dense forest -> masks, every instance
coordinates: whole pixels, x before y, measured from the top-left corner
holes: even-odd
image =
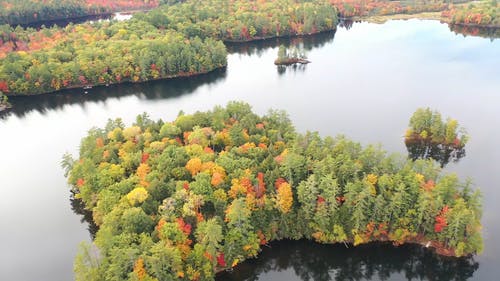
[[[114,21],[69,25],[63,28],[55,27],[38,30],[30,29],[14,28],[7,25],[0,26],[0,90],[7,95],[32,94],[46,93],[69,88],[127,82],[139,82],[148,80],[203,73],[226,65],[226,48],[219,39],[233,41],[248,41],[267,37],[286,36],[320,32],[335,29],[337,22],[336,10],[325,0],[304,1],[284,0],[273,1],[189,1],[171,6],[167,5],[147,13],[139,14],[129,21],[121,22]],[[284,9],[289,13],[281,13]]]
[[[463,5],[453,8],[449,10],[443,11],[442,16],[445,20],[453,24],[476,26],[500,27],[500,5],[497,0],[489,0],[485,1],[482,1],[478,3],[471,3],[467,5]]]
[[[34,35],[20,33],[28,37],[10,43],[19,46],[23,44],[52,44],[43,38],[55,38],[54,45],[34,51],[24,51],[10,52],[0,61],[0,90],[7,94],[36,94],[56,91],[61,89],[94,85],[102,85],[129,81],[136,82],[208,72],[226,65],[226,49],[222,42],[211,39],[189,38],[178,32],[171,30],[160,30],[142,21],[130,20],[122,22],[107,22],[79,25],[70,25],[63,29],[57,28],[44,30]]]
[[[0,0],[0,24],[8,24],[12,25],[27,24],[35,22],[48,21],[62,19],[68,19],[113,12],[118,11],[146,9],[150,9],[158,6],[163,1],[153,0],[63,0],[25,0],[21,1],[17,0]]]
[[[462,256],[482,251],[482,240],[480,232],[481,204],[479,191],[474,189],[469,181],[461,182],[456,175],[441,173],[439,166],[432,160],[413,160],[397,155],[390,155],[376,146],[362,146],[341,136],[321,138],[318,133],[298,134],[284,111],[271,111],[263,116],[255,115],[247,103],[231,102],[225,107],[216,107],[210,111],[186,115],[181,112],[174,122],[152,121],[145,114],[140,115],[132,126],[126,127],[120,119],[110,120],[104,128],[94,128],[82,139],[78,160],[66,154],[62,163],[76,200],[81,200],[99,228],[93,244],[82,244],[75,262],[76,280],[213,280],[216,272],[230,268],[259,253],[260,247],[274,240],[307,238],[322,243],[340,243],[357,245],[374,241],[391,241],[395,244],[416,243],[432,247],[440,254]]]
[[[192,0],[181,4],[170,6],[164,6],[147,13],[137,15],[136,18],[148,22],[158,28],[172,28],[189,36],[210,37],[230,41],[247,41],[264,38],[295,35],[308,34],[335,29],[337,22],[337,10],[326,0],[300,1],[293,0],[253,1]]]
[[[338,8],[340,16],[344,18],[358,17],[362,17],[380,15],[405,14],[412,14],[426,12],[444,11],[447,8],[449,3],[458,1],[434,0],[419,0],[409,1],[405,0],[401,1],[377,0],[329,0],[333,5]]]

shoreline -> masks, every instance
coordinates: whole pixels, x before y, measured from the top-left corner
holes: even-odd
[[[312,62],[306,59],[296,58],[288,58],[282,60],[276,59],[274,62],[274,64],[280,66],[280,65],[285,66],[287,66],[297,64],[307,64]]]
[[[101,83],[90,85],[77,85],[69,87],[62,88],[58,90],[48,92],[25,94],[20,94],[8,95],[8,97],[24,97],[33,96],[48,95],[58,93],[63,91],[70,90],[80,89],[84,91],[90,90],[95,87],[106,87],[111,85],[134,84],[138,84],[145,83],[153,81],[165,80],[169,80],[179,78],[187,78],[207,74],[219,70],[224,70],[227,68],[227,64],[207,71],[203,71],[194,73],[187,73],[183,72],[175,75],[171,75],[162,77],[145,80],[138,81],[134,81],[128,80],[120,82],[112,83]]]
[[[452,26],[466,27],[475,28],[493,29],[500,29],[500,25],[485,25],[470,23],[469,24],[463,23],[452,23],[448,21],[441,21],[449,24]]]
[[[343,20],[363,21],[378,24],[382,24],[388,21],[393,20],[408,20],[412,19],[427,20],[441,20],[441,12],[421,12],[423,13],[403,14],[380,15],[376,15],[361,17],[343,18]]]
[[[500,29],[500,25],[490,25],[492,24],[485,25],[473,23],[452,23],[450,19],[442,16],[441,15],[442,12],[421,12],[423,13],[405,14],[379,15],[376,15],[363,17],[341,18],[341,20],[363,21],[371,23],[380,24],[386,23],[387,21],[394,20],[409,20],[413,19],[424,20],[434,20],[454,26],[467,27],[471,27],[489,29]]]
[[[12,106],[10,103],[0,103],[0,114],[9,110],[13,107]]]
[[[427,249],[435,254],[443,257],[452,258],[458,259],[471,256],[473,254],[469,254],[461,256],[456,256],[456,253],[454,249],[442,247],[439,242],[433,240],[427,239],[421,235],[417,235],[417,236],[407,241],[400,243],[394,241],[389,239],[388,237],[384,237],[378,240],[373,240],[369,241],[356,245],[353,244],[353,241],[344,241],[331,243],[326,241],[325,243],[316,241],[313,239],[301,238],[296,240],[287,238],[276,240],[268,241],[268,243],[264,245],[261,245],[261,250],[263,246],[267,246],[271,243],[279,242],[288,240],[291,241],[295,241],[304,240],[313,243],[328,245],[343,245],[347,248],[354,248],[362,245],[379,244],[390,244],[395,247],[399,247],[405,245],[416,245]],[[232,270],[235,266],[228,266],[230,267],[216,269],[215,274],[223,272]],[[238,264],[245,262],[251,259],[259,259],[260,251],[255,257],[242,260]]]
[[[269,36],[265,36],[255,37],[250,39],[244,40],[229,40],[219,39],[225,44],[242,44],[261,41],[278,39],[283,38],[290,38],[303,37],[316,35],[324,33],[332,32],[337,30],[338,23],[334,28],[310,33],[304,33],[287,35]]]

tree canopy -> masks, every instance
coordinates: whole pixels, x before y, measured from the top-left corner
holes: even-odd
[[[157,7],[161,1],[155,0],[66,0],[25,0],[21,1],[17,0],[0,0],[0,24],[7,24],[14,25],[63,19],[67,19],[120,11],[145,9]]]
[[[192,0],[172,5],[165,5],[151,11],[135,15],[131,20],[122,22],[114,21],[69,25],[63,28],[58,27],[35,29],[24,29],[7,25],[0,25],[0,85],[6,95],[21,95],[53,92],[61,89],[128,82],[137,82],[204,73],[226,65],[226,48],[220,40],[231,41],[247,41],[271,37],[297,35],[314,33],[335,29],[337,21],[336,9],[325,0],[302,1],[290,0],[256,1],[203,1]]]
[[[81,200],[99,228],[93,245],[83,245],[75,261],[76,280],[213,280],[216,272],[230,268],[246,259],[257,255],[261,246],[273,240],[306,238],[322,243],[351,243],[356,245],[373,241],[391,241],[396,244],[410,243],[429,244],[440,254],[462,256],[482,251],[481,224],[481,194],[468,182],[461,182],[455,174],[443,174],[433,160],[414,160],[389,154],[375,146],[362,146],[341,136],[321,138],[318,133],[298,134],[284,111],[271,111],[263,116],[255,115],[248,104],[230,101],[227,106],[189,115],[181,114],[172,122],[150,120],[146,115],[138,115],[136,123],[126,128],[121,120],[110,120],[104,128],[93,128],[82,140],[78,160],[65,156],[64,164],[75,199]]]

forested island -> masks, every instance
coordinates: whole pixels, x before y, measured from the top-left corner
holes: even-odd
[[[307,59],[307,58],[303,50],[300,50],[296,47],[291,48],[290,50],[285,47],[284,45],[280,45],[278,49],[278,56],[276,60],[274,62],[275,65],[285,65],[303,64],[307,64],[311,62]]]
[[[396,245],[414,243],[433,248],[441,255],[464,256],[482,251],[481,224],[481,194],[467,181],[462,183],[455,174],[443,174],[435,161],[422,159],[412,160],[402,156],[388,154],[377,146],[363,146],[344,137],[320,137],[318,133],[298,134],[284,111],[272,111],[263,116],[255,115],[248,104],[230,101],[227,106],[188,115],[182,113],[172,122],[150,120],[146,114],[138,116],[134,124],[126,127],[120,119],[110,120],[104,128],[94,128],[82,139],[79,158],[73,160],[70,155],[64,155],[63,164],[75,199],[81,200],[99,229],[92,245],[83,244],[75,261],[76,280],[213,280],[216,273],[231,268],[248,258],[257,256],[261,246],[274,240],[306,238],[321,243],[340,243],[356,245],[379,241],[391,241]]]
[[[436,160],[443,167],[450,161],[456,162],[460,159],[465,156],[465,146],[469,138],[464,128],[460,127],[457,120],[449,118],[445,121],[442,118],[440,113],[429,108],[419,108],[412,116],[409,123],[409,127],[405,134],[405,143],[410,157],[414,160],[421,158],[423,159],[430,158]]]

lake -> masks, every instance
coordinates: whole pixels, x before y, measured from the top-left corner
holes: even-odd
[[[104,126],[108,118],[121,117],[129,125],[139,113],[147,112],[153,119],[173,120],[181,109],[187,113],[223,105],[232,100],[242,100],[251,104],[255,112],[262,114],[271,108],[287,110],[298,131],[319,131],[322,136],[343,134],[364,144],[379,143],[390,152],[406,153],[403,138],[410,116],[419,107],[430,107],[458,120],[472,138],[466,146],[466,157],[445,167],[448,172],[455,172],[463,178],[471,177],[484,194],[483,234],[485,241],[485,252],[471,260],[461,260],[439,257],[421,247],[407,246],[396,248],[385,244],[370,245],[347,249],[342,245],[320,245],[305,241],[273,243],[265,247],[261,257],[241,264],[231,272],[220,274],[219,280],[497,280],[500,275],[500,244],[493,239],[500,236],[500,190],[496,185],[500,180],[500,173],[496,162],[500,157],[500,150],[497,146],[500,136],[500,40],[460,35],[450,31],[447,26],[435,21],[389,21],[384,24],[354,23],[349,29],[341,28],[335,33],[325,33],[313,37],[276,40],[229,46],[228,68],[198,77],[138,84],[130,84],[92,88],[87,95],[80,89],[33,97],[14,97],[10,100],[15,109],[0,116],[0,280],[73,280],[72,264],[79,242],[91,240],[86,223],[80,223],[81,216],[72,213],[69,189],[59,164],[65,151],[77,155],[80,140],[92,126]],[[308,51],[310,63],[304,67],[279,69],[273,64],[279,44],[302,44]]]

